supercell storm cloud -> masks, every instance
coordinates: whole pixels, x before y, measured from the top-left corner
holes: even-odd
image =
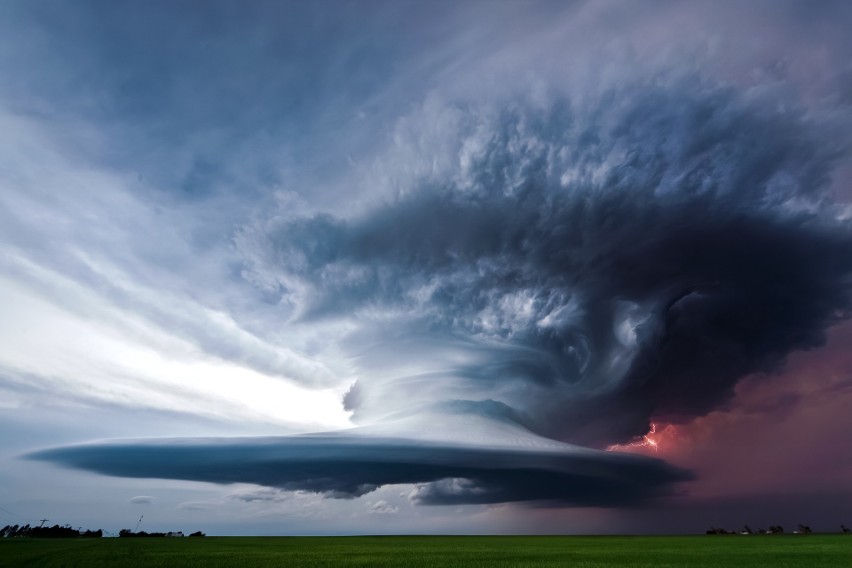
[[[358,496],[390,483],[419,484],[415,501],[428,504],[527,501],[609,506],[626,505],[669,493],[691,474],[656,459],[601,451],[645,434],[653,421],[680,424],[725,406],[740,379],[755,375],[770,382],[792,352],[822,346],[828,328],[849,316],[852,279],[852,226],[828,191],[835,163],[847,149],[846,117],[808,111],[784,88],[742,89],[689,73],[659,75],[586,92],[521,94],[488,101],[430,99],[397,123],[388,148],[375,159],[376,199],[354,213],[283,213],[244,227],[236,238],[247,278],[291,312],[290,324],[335,323],[346,329],[338,344],[353,360],[358,377],[343,402],[361,428],[322,435],[265,439],[101,444],[48,450],[35,457],[111,475],[251,483],[342,497]]]
[[[777,372],[790,352],[822,345],[826,328],[848,315],[852,264],[852,231],[825,193],[833,162],[841,148],[831,128],[774,93],[743,93],[690,78],[658,79],[605,91],[583,102],[553,95],[546,103],[516,99],[501,105],[427,105],[412,121],[444,130],[418,147],[433,171],[399,185],[386,202],[351,218],[318,215],[273,221],[263,227],[267,255],[257,270],[276,277],[284,300],[292,302],[300,319],[347,318],[363,328],[352,335],[365,334],[376,347],[363,349],[361,377],[347,401],[358,418],[377,418],[412,401],[495,400],[511,408],[516,422],[545,437],[601,447],[646,433],[652,418],[675,423],[705,414],[728,401],[738,380],[750,374]],[[386,366],[390,356],[401,368],[419,360],[424,371],[410,376],[370,367],[373,359]]]

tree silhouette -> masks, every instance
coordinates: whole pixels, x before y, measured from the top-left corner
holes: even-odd
[[[78,537],[95,538],[99,538],[103,536],[103,530],[87,530],[83,532],[79,529],[75,529],[68,525],[60,526],[57,524],[53,526],[31,526],[29,524],[22,526],[7,526],[0,530],[0,537],[11,538],[29,537],[36,538],[74,538]]]

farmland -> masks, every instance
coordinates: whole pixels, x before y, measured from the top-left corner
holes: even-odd
[[[230,537],[119,539],[37,539],[17,538],[0,540],[0,567],[37,566],[45,568],[154,567],[275,567],[294,566],[316,568],[329,566],[414,567],[464,566],[479,567],[566,567],[598,568],[609,567],[770,567],[775,568],[852,566],[852,537],[844,535],[774,536],[655,536],[637,537],[615,536],[414,536],[362,537]]]

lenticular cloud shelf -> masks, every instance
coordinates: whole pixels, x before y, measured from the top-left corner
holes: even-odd
[[[275,438],[187,439],[115,443],[70,447],[40,452],[30,457],[110,475],[190,480],[218,483],[251,483],[285,490],[315,492],[331,498],[350,499],[369,493],[384,485],[413,484],[412,502],[425,505],[453,505],[532,501],[562,505],[595,506],[633,505],[668,494],[672,483],[692,478],[689,474],[659,460],[587,449],[540,438],[509,424],[445,413],[429,413],[430,419],[440,422],[447,436],[385,437],[381,432],[406,432],[408,424],[389,424],[382,428]],[[472,438],[465,433],[477,432]]]

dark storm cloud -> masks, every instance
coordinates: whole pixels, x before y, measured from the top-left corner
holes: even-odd
[[[658,78],[606,91],[582,100],[553,96],[546,103],[515,99],[500,105],[425,105],[406,134],[403,122],[390,162],[409,146],[425,166],[413,179],[400,175],[395,198],[356,217],[340,218],[322,214],[274,222],[255,230],[266,242],[263,260],[252,268],[278,278],[286,298],[302,307],[302,319],[341,318],[361,325],[363,378],[345,401],[359,413],[384,412],[409,400],[411,390],[432,400],[451,399],[462,389],[467,398],[494,398],[516,410],[521,422],[540,435],[598,446],[623,441],[646,432],[651,419],[681,422],[726,404],[737,381],[748,374],[777,372],[790,352],[822,345],[826,328],[849,315],[852,268],[852,230],[826,195],[833,165],[848,143],[839,114],[825,120],[798,107],[787,92],[769,89],[742,92],[696,78]],[[419,361],[430,371],[383,381],[371,377],[372,364],[381,359],[411,366]],[[436,369],[434,353],[464,353]],[[418,138],[417,126],[431,133]]]
[[[29,457],[109,475],[128,477],[177,479],[221,483],[251,483],[292,491],[316,492],[335,498],[355,498],[387,484],[418,484],[412,497],[419,504],[478,504],[525,501],[592,506],[621,506],[635,504],[669,493],[671,483],[691,478],[688,473],[658,460],[565,446],[560,449],[506,449],[422,442],[394,438],[313,435],[276,438],[212,439],[103,444],[67,447],[39,452]]]
[[[533,101],[520,98],[489,106],[428,104],[401,123],[384,167],[397,194],[356,216],[289,216],[245,229],[237,243],[250,259],[254,282],[273,282],[303,322],[338,319],[354,331],[340,346],[354,355],[360,378],[345,396],[344,405],[370,426],[358,433],[262,439],[113,443],[55,449],[35,454],[35,458],[110,475],[245,483],[351,499],[389,484],[416,484],[412,499],[423,504],[534,502],[582,506],[624,506],[663,496],[691,474],[657,460],[562,445],[547,438],[604,447],[646,433],[650,421],[683,422],[725,405],[741,377],[778,371],[790,352],[820,346],[828,327],[849,315],[852,268],[852,229],[828,194],[831,170],[848,141],[841,136],[844,117],[804,113],[782,92],[741,92],[700,80],[661,77],[576,100],[553,95]]]

